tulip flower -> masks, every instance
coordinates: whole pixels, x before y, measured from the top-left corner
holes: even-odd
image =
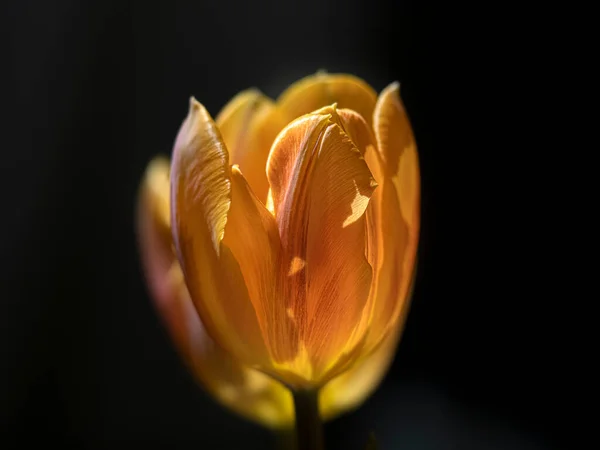
[[[362,80],[346,75],[317,74],[293,84],[275,103],[255,90],[239,93],[214,120],[200,103],[191,98],[189,113],[178,133],[169,170],[166,162],[155,162],[149,168],[140,198],[140,242],[147,275],[154,298],[181,353],[199,380],[223,403],[248,417],[270,425],[282,426],[294,420],[305,423],[304,445],[317,449],[319,436],[309,430],[317,407],[325,419],[358,405],[372,392],[387,369],[400,336],[409,301],[418,243],[420,186],[417,152],[414,137],[395,82],[378,95]]]

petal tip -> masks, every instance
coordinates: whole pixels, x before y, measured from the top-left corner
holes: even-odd
[[[151,159],[146,168],[145,172],[146,176],[150,177],[155,174],[163,172],[166,169],[170,168],[170,162],[168,158],[163,155],[156,155]]]
[[[391,83],[384,89],[383,93],[390,95],[394,95],[397,97],[401,96],[400,95],[400,89],[401,85],[399,81],[395,81]]]
[[[190,110],[197,108],[201,105],[200,104],[196,98],[193,95],[189,97],[189,102],[188,100]]]
[[[250,95],[260,98],[264,97],[265,96],[264,94],[259,88],[255,87],[252,87],[246,90],[246,92]]]
[[[193,123],[197,115],[200,114],[204,116],[209,116],[207,111],[203,104],[198,101],[194,96],[190,96],[188,104],[189,104],[188,114],[184,123]]]
[[[190,96],[188,102],[189,106],[187,115],[180,127],[172,150],[171,161],[171,169],[173,173],[177,173],[176,169],[180,163],[179,158],[186,154],[189,142],[192,138],[194,125],[197,120],[197,114],[203,112],[205,116],[208,114],[202,104],[197,101],[195,97]]]

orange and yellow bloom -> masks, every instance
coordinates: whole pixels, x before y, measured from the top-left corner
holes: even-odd
[[[363,80],[347,75],[316,74],[293,84],[275,103],[254,89],[237,95],[214,120],[202,105],[191,98],[189,113],[177,136],[170,168],[165,160],[154,160],[147,172],[140,198],[140,244],[151,291],[180,351],[198,378],[222,402],[246,416],[275,427],[292,423],[294,415],[290,390],[319,390],[321,415],[326,419],[362,402],[381,380],[394,353],[407,309],[414,272],[419,228],[420,183],[416,143],[395,82],[378,95]]]

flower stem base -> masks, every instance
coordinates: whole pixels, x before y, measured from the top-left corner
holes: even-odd
[[[294,402],[296,417],[296,434],[297,450],[324,450],[323,432],[323,428],[319,413],[318,396],[318,391],[298,391],[293,393]]]

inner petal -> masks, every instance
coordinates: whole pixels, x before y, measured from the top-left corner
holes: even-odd
[[[265,172],[266,162],[271,146],[277,135],[286,124],[281,113],[272,100],[254,88],[242,92],[237,95],[225,106],[216,118],[216,122],[230,155],[229,159],[230,165],[239,165],[246,179],[257,197],[264,203],[269,188]]]
[[[271,354],[277,360],[287,360],[293,358],[297,351],[298,340],[295,335],[294,318],[290,318],[285,306],[282,302],[277,283],[281,260],[281,245],[276,220],[254,194],[237,166],[233,166],[231,182],[232,190],[232,202],[224,237],[223,244],[230,249],[238,262],[246,284],[251,301],[256,311],[261,331]]]
[[[283,294],[294,319],[311,368],[311,376],[321,378],[335,366],[336,362],[348,349],[346,345],[359,323],[368,297],[373,272],[365,257],[365,235],[364,214],[376,184],[360,152],[339,126],[331,122],[329,115],[314,114],[300,118],[283,131],[274,145],[269,159],[268,174],[271,187],[273,203],[282,243],[282,266],[287,269],[280,273]]]

